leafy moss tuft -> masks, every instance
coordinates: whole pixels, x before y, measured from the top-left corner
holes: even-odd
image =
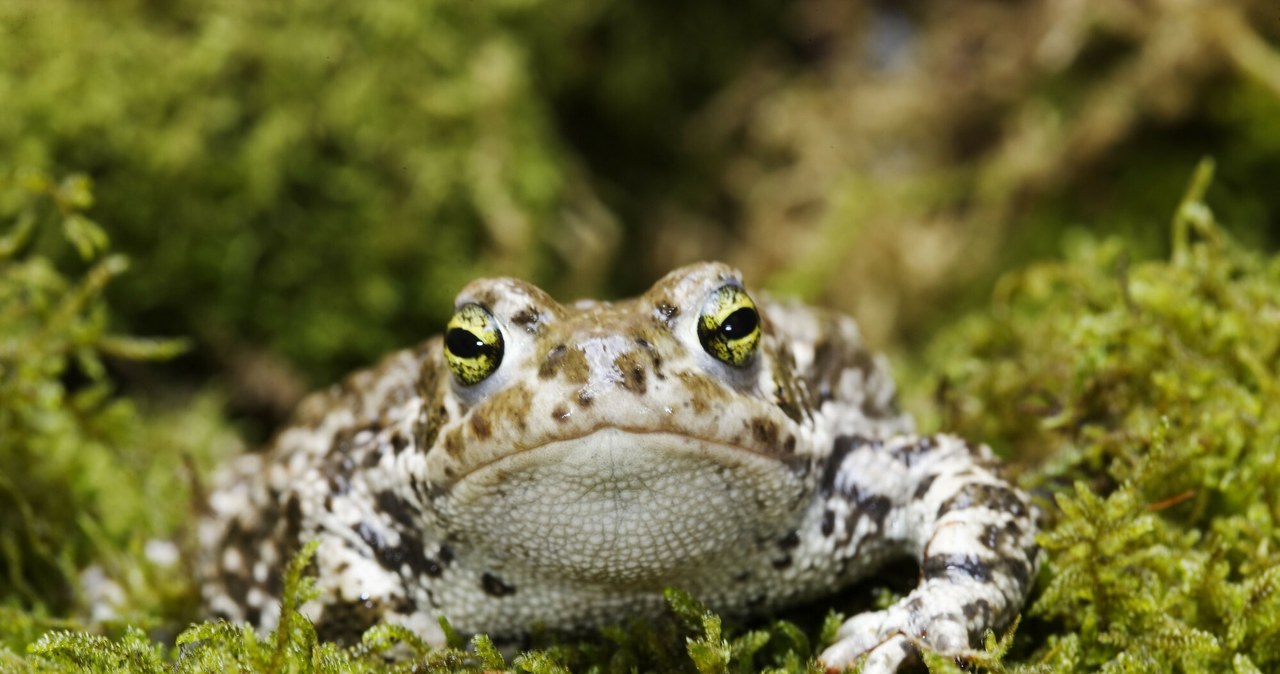
[[[1280,359],[1280,261],[1236,245],[1218,226],[1202,200],[1213,170],[1207,162],[1198,171],[1173,221],[1173,252],[1170,261],[1133,263],[1118,241],[1075,240],[1067,262],[1036,265],[1002,280],[991,315],[971,319],[940,341],[930,359],[940,364],[945,427],[965,435],[989,439],[1020,460],[1046,462],[1023,477],[1043,495],[1055,494],[1052,522],[1040,538],[1047,558],[1046,583],[1030,614],[1044,622],[1035,658],[1059,671],[1225,671],[1280,668],[1280,599],[1274,591],[1280,559],[1280,466],[1280,403],[1276,366]]]
[[[39,172],[0,171],[0,596],[7,605],[62,612],[75,605],[78,574],[92,560],[109,568],[123,546],[154,528],[156,518],[144,495],[123,493],[129,484],[140,488],[136,473],[148,460],[136,445],[143,426],[132,404],[114,395],[105,360],[170,358],[182,349],[181,342],[144,340],[111,334],[102,292],[128,266],[124,257],[109,254],[106,232],[84,214],[94,201],[89,180],[73,175],[58,182]],[[73,244],[80,263],[59,266],[38,252],[41,240],[60,237]]]

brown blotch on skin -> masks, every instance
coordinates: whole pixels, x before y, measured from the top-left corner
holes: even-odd
[[[484,409],[491,422],[496,424],[501,428],[514,428],[522,432],[527,426],[526,417],[529,409],[532,404],[533,396],[528,387],[523,384],[518,383],[496,393],[488,399],[484,405]]]
[[[539,378],[545,380],[551,379],[559,370],[560,364],[568,350],[566,345],[560,344],[548,351],[539,367],[538,374]]]
[[[593,398],[589,391],[585,388],[580,389],[575,397],[575,402],[582,408],[589,408],[593,401]]]
[[[423,349],[432,355],[425,358],[419,372],[417,383],[417,392],[423,401],[425,407],[415,425],[414,433],[421,448],[428,449],[435,444],[440,429],[448,419],[448,413],[445,407],[439,402],[442,396],[440,389],[442,373],[442,365],[432,358],[439,356],[438,345],[439,339],[428,342],[428,348]]]
[[[577,384],[582,384],[587,382],[589,375],[589,366],[581,349],[573,348],[560,344],[548,351],[539,367],[538,373],[540,379],[547,380],[559,375],[567,382]]]
[[[713,381],[708,378],[685,372],[680,374],[680,379],[684,384],[695,412],[701,414],[707,412],[713,405],[726,399],[727,395],[718,383]]]
[[[643,336],[636,336],[635,343],[644,349],[651,361],[651,371],[655,378],[659,380],[665,380],[666,377],[662,370],[663,359],[651,342]]]
[[[558,422],[566,422],[570,416],[570,410],[562,403],[557,405],[552,409],[551,417]]]
[[[749,425],[753,435],[758,442],[771,448],[776,448],[778,445],[778,438],[779,430],[777,424],[772,420],[760,417],[755,417],[750,421]]]
[[[444,405],[435,405],[423,413],[415,425],[415,434],[420,440],[420,446],[426,449],[430,449],[436,443],[440,429],[448,419],[448,413]]]
[[[475,294],[471,301],[478,304],[487,311],[492,312],[492,307],[496,306],[499,298],[493,289],[487,288]]]
[[[441,369],[436,359],[440,355],[436,349],[427,349],[429,355],[425,355],[419,370],[418,377],[415,385],[418,395],[425,400],[435,399],[439,394],[439,388]]]
[[[469,423],[476,437],[482,440],[490,438],[491,433],[491,428],[489,422],[479,410],[471,415]]]
[[[783,345],[777,350],[773,363],[773,377],[775,385],[775,403],[785,415],[797,423],[802,423],[804,411],[809,408],[809,400],[805,387],[798,385],[795,375],[795,366],[793,354]]]
[[[623,389],[635,394],[641,395],[647,392],[647,382],[646,373],[643,367],[636,359],[635,355],[631,353],[625,353],[614,358],[614,365],[623,376],[619,384]]]
[[[462,453],[464,446],[459,429],[455,428],[445,437],[444,446],[447,453],[452,457],[456,458]]]
[[[540,314],[534,306],[529,306],[512,316],[511,321],[513,324],[522,328],[531,335],[536,335],[538,326],[541,320]]]
[[[675,305],[668,300],[665,299],[655,302],[654,308],[663,323],[669,324],[673,322],[675,318],[679,316],[681,310]]]

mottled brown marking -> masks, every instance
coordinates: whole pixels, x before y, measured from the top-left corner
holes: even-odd
[[[521,383],[517,383],[492,395],[487,402],[485,408],[489,415],[491,421],[501,429],[508,429],[513,428],[519,431],[525,430],[527,425],[526,417],[533,400],[533,394],[527,386]]]
[[[776,448],[778,444],[779,429],[775,421],[761,417],[755,417],[748,423],[753,435],[758,442],[771,448]]]
[[[625,390],[638,395],[646,394],[647,388],[647,378],[644,368],[638,361],[635,354],[628,352],[620,355],[614,359],[614,365],[622,375],[619,385]]]
[[[462,442],[460,430],[455,428],[445,437],[444,446],[445,450],[451,457],[458,458],[464,449],[464,443]]]
[[[538,369],[539,379],[548,380],[558,375],[567,382],[575,384],[583,384],[587,382],[589,375],[589,366],[581,349],[568,347],[562,343],[551,349],[544,358]]]
[[[523,309],[512,316],[511,321],[513,324],[522,328],[531,335],[536,335],[541,318],[540,314],[536,308],[532,306],[528,306]]]
[[[555,405],[550,416],[558,422],[566,422],[570,416],[570,409],[562,403]]]
[[[585,409],[589,407],[593,403],[593,398],[589,391],[585,388],[580,389],[575,397],[575,402],[581,407]]]
[[[668,299],[663,299],[655,302],[654,308],[663,323],[670,325],[680,313],[680,309]]]
[[[415,434],[419,439],[420,446],[428,450],[435,445],[441,428],[448,419],[448,413],[445,407],[439,403],[431,406],[422,413],[416,425]]]
[[[727,399],[728,395],[718,382],[707,377],[693,373],[681,372],[680,378],[686,389],[695,412],[699,414],[705,413],[715,405]]]
[[[414,433],[420,447],[429,450],[436,442],[440,429],[448,420],[448,411],[440,402],[443,397],[440,389],[442,382],[442,365],[434,359],[439,357],[439,348],[428,348],[427,350],[433,357],[425,358],[419,371],[416,386],[418,395],[424,402],[424,406],[415,425]],[[439,340],[432,340],[429,347],[437,347]]]
[[[493,288],[486,288],[474,294],[471,301],[476,303],[491,312],[493,307],[497,305],[500,298]]]
[[[657,349],[653,345],[645,336],[639,336],[635,338],[636,344],[643,348],[650,358],[651,363],[650,370],[654,377],[659,380],[665,380],[666,376],[662,369],[663,360]]]
[[[485,416],[481,411],[477,410],[471,416],[469,422],[473,432],[477,438],[484,440],[489,438],[492,430],[490,426],[489,422]]]
[[[775,403],[784,414],[797,423],[803,423],[803,419],[810,404],[806,388],[798,383],[795,376],[795,367],[794,357],[789,348],[784,344],[777,349],[773,363],[773,377],[775,385]]]

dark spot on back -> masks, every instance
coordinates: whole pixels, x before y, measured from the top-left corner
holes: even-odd
[[[984,528],[983,536],[981,540],[984,546],[992,550],[999,550],[1002,545],[1004,538],[1004,532],[998,527],[994,525],[989,525]]]
[[[502,597],[511,595],[516,592],[516,588],[509,585],[496,576],[488,572],[482,573],[481,584],[482,590],[488,595],[496,597]]]
[[[799,545],[800,539],[797,530],[792,530],[780,539],[778,543],[781,548],[785,550],[789,549],[793,549]]]
[[[384,513],[403,529],[413,530],[421,526],[420,513],[417,508],[401,498],[390,490],[384,490],[377,493],[375,497],[379,510]]]
[[[979,582],[988,582],[991,578],[991,567],[973,554],[933,555],[925,559],[922,566],[922,574],[925,579],[942,578],[947,578],[958,574]]]
[[[363,521],[353,525],[352,529],[371,550],[375,559],[385,568],[394,573],[398,573],[402,565],[407,564],[412,571],[434,578],[439,577],[444,571],[438,562],[425,556],[421,539],[409,531],[399,530],[400,540],[396,546],[388,545],[383,535],[367,523]]]
[[[844,460],[851,451],[868,444],[868,440],[860,436],[841,435],[836,438],[831,454],[827,460],[821,483],[822,494],[829,496],[833,491],[835,481],[840,472]]]
[[[593,401],[593,397],[587,389],[585,388],[579,390],[575,398],[577,404],[584,409],[589,407]]]
[[[876,523],[878,528],[882,530],[885,518],[892,508],[892,504],[889,498],[883,495],[874,496],[864,498],[860,501],[858,512],[864,517]]]
[[[999,512],[1006,512],[1020,518],[1027,514],[1026,507],[1019,495],[1010,487],[999,484],[970,483],[962,487],[959,491],[940,506],[937,514],[939,518],[951,511],[980,507],[986,508]]]
[[[398,455],[407,447],[409,443],[407,438],[404,437],[403,434],[398,431],[391,436],[390,440],[394,453]]]
[[[931,474],[922,480],[917,486],[912,497],[917,501],[923,499],[927,494],[938,476],[935,474]]]
[[[967,619],[972,623],[979,614],[983,617],[976,624],[986,625],[990,625],[992,621],[992,613],[990,603],[985,599],[977,599],[976,601],[964,604],[963,612]]]
[[[821,524],[821,531],[824,536],[829,536],[833,533],[835,520],[834,517],[834,512],[830,510],[823,511],[824,512]]]
[[[570,410],[562,403],[555,405],[550,416],[558,422],[566,422],[570,416]]]

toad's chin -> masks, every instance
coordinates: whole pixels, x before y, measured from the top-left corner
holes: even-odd
[[[612,586],[651,586],[698,574],[727,551],[746,547],[795,519],[796,509],[803,507],[804,486],[796,474],[776,458],[744,448],[668,432],[634,432],[617,428],[603,428],[584,436],[552,442],[510,455],[460,477],[435,504],[449,531],[466,531],[469,541],[497,561],[519,559],[524,565],[576,581],[608,583]]]

